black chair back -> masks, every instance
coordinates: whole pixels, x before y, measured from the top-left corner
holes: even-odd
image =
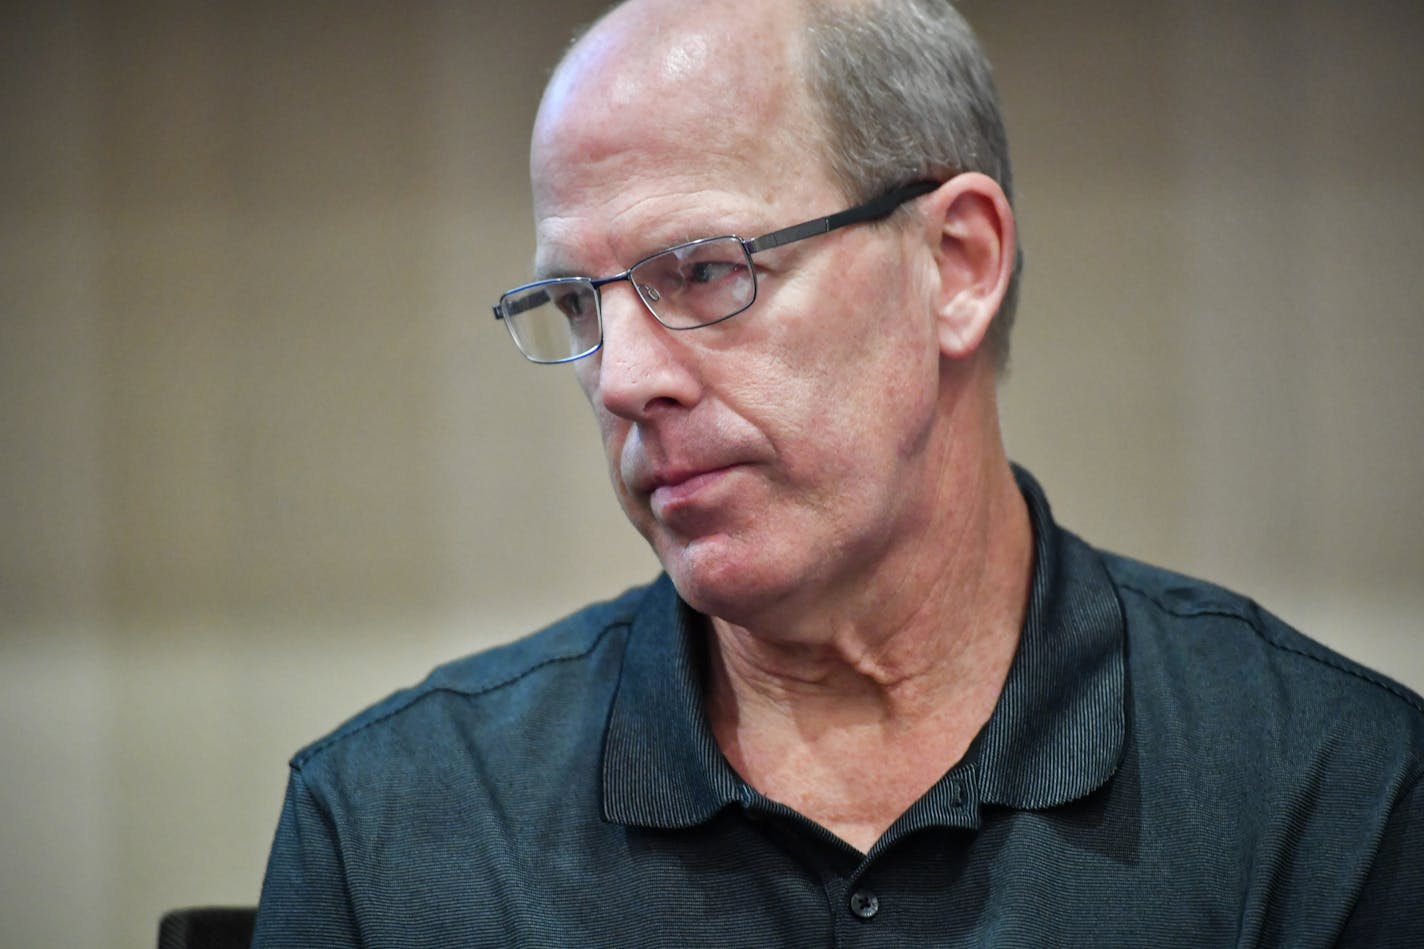
[[[160,922],[157,949],[249,949],[253,934],[256,915],[256,907],[198,907],[173,910],[165,915]]]

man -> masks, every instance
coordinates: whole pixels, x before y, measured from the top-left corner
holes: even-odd
[[[1019,272],[1006,145],[986,62],[957,13],[936,0],[806,3],[741,0],[632,0],[609,13],[563,59],[544,94],[531,146],[539,279],[504,295],[495,311],[532,360],[572,363],[600,425],[617,500],[660,557],[666,576],[513,645],[446,666],[298,754],[266,879],[256,941],[259,946],[730,945],[1293,946],[1423,944],[1424,704],[1408,691],[1321,648],[1234,594],[1094,550],[1056,526],[1037,484],[1005,459],[995,401]]]

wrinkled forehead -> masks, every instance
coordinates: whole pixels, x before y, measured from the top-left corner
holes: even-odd
[[[816,133],[802,72],[802,30],[798,3],[716,0],[633,0],[610,13],[576,44],[556,70],[541,101],[531,148],[531,170],[537,203],[569,180],[569,172],[636,155],[746,161],[753,175],[758,156],[799,143]]]

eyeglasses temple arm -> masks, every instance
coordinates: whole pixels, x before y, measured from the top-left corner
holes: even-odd
[[[506,312],[511,317],[530,309],[548,303],[550,299],[548,292],[541,290],[523,299],[518,299],[507,302],[501,301],[501,303],[493,307],[495,319],[503,319]]]
[[[928,193],[939,187],[939,181],[919,181],[894,190],[871,201],[836,214],[806,222],[766,234],[744,243],[749,254],[780,246],[857,223],[881,219],[888,216],[899,206],[905,202]]]

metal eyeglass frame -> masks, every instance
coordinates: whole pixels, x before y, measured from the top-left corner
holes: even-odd
[[[920,180],[895,188],[872,200],[828,216],[817,218],[771,232],[750,240],[729,234],[680,243],[648,255],[618,274],[602,278],[560,277],[537,281],[514,288],[501,295],[500,301],[492,309],[495,320],[503,320],[521,354],[536,364],[560,364],[579,360],[599,350],[604,340],[601,307],[601,287],[624,280],[632,282],[640,300],[659,324],[670,330],[677,331],[700,328],[722,322],[750,308],[758,296],[755,270],[751,271],[752,291],[746,305],[715,319],[687,325],[670,326],[643,297],[641,291],[630,275],[646,262],[664,254],[711,241],[733,239],[740,243],[748,257],[763,251],[803,240],[855,224],[885,219],[904,203],[934,191],[942,182],[931,180]],[[597,342],[583,352],[556,359],[536,359],[525,352],[506,316],[515,316],[520,310],[506,313],[506,298],[539,287],[568,283],[586,284],[593,292],[598,330]]]

